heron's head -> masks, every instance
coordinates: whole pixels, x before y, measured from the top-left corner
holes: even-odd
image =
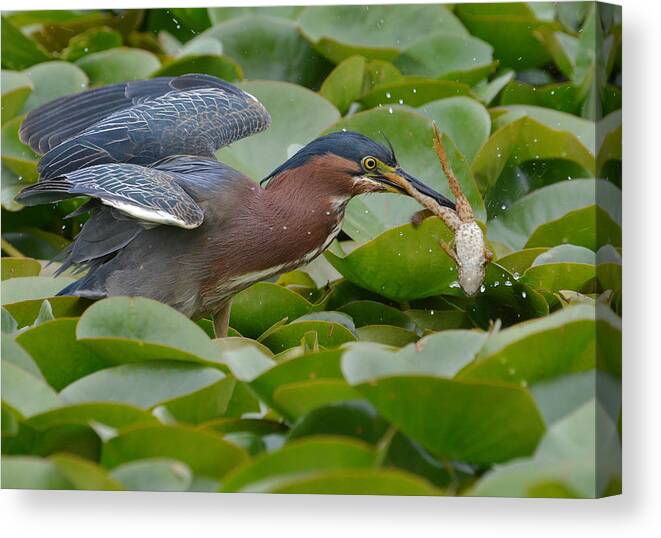
[[[310,185],[311,189],[322,184],[326,187],[346,194],[347,198],[360,194],[374,192],[388,192],[402,194],[408,194],[402,185],[406,183],[417,191],[434,199],[441,205],[454,209],[454,203],[405,171],[398,163],[393,148],[389,145],[385,146],[360,133],[348,131],[339,131],[316,139],[301,149],[282,165],[272,172],[263,182],[278,178],[279,176],[304,175],[309,182],[316,178],[317,185]]]

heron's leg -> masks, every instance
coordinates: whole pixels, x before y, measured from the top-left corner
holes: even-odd
[[[222,338],[226,337],[228,333],[230,313],[231,307],[231,299],[229,299],[218,312],[214,315],[214,325],[215,333],[217,338]]]

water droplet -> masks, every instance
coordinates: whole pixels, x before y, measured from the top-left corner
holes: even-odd
[[[392,107],[388,107],[388,112],[389,114],[393,114],[393,109]]]
[[[510,280],[506,280],[505,282],[505,286],[511,287],[512,286],[512,282]]]
[[[283,226],[283,230],[287,230],[287,226]]]
[[[497,287],[501,284],[500,283],[499,281],[495,281],[493,284],[493,287]]]
[[[391,98],[391,94],[390,92],[386,92],[386,95],[385,93],[386,98],[390,99]]]
[[[458,281],[454,281],[448,286],[451,288],[459,288],[460,286],[459,282]]]
[[[331,212],[330,211],[326,211],[325,214],[327,215],[331,215]]]
[[[412,93],[415,94],[417,93],[417,89],[415,88],[413,88]]]
[[[522,298],[524,298],[524,300],[527,296],[527,294],[524,290],[521,294]]]
[[[502,204],[500,208],[502,209],[500,210],[506,210],[507,208],[506,204]]]
[[[403,98],[402,100],[401,97],[398,101],[399,104],[402,105],[404,104]]]
[[[516,271],[513,275],[513,277],[516,281],[517,280],[520,278],[520,274],[517,272]]]
[[[480,292],[483,293],[486,291],[486,288],[484,284],[483,283],[480,287]]]
[[[311,231],[307,231],[307,235],[311,235]]]
[[[433,315],[431,316],[435,315],[435,310],[433,309],[430,310],[430,315]]]

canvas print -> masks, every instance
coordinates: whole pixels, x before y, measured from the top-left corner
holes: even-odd
[[[622,262],[621,189],[622,15],[619,6],[590,2],[289,6],[57,11],[2,12],[2,474],[2,488],[340,494],[596,498],[621,493],[621,370]]]

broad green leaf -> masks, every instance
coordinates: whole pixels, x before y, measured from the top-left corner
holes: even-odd
[[[24,111],[30,111],[59,97],[83,91],[88,88],[88,78],[84,71],[75,65],[67,62],[59,61],[52,61],[29,68],[24,72],[31,81],[33,89],[24,107]]]
[[[457,278],[454,264],[438,245],[439,240],[450,241],[451,232],[437,219],[428,219],[416,230],[410,225],[406,225],[386,231],[375,239],[354,250],[343,258],[326,251],[326,257],[343,276],[355,284],[388,298],[399,302],[437,295],[449,289],[450,284]]]
[[[76,336],[100,356],[115,363],[134,362],[147,359],[170,359],[188,361],[217,365],[223,362],[220,351],[199,326],[172,308],[153,300],[144,298],[113,297],[99,301],[86,310],[77,326]]]
[[[187,394],[175,397],[161,403],[171,416],[181,422],[196,424],[219,417],[225,414],[234,391],[236,383],[235,379],[231,377],[224,377],[216,382]]]
[[[25,423],[36,430],[47,430],[56,426],[71,425],[87,425],[93,422],[103,424],[111,428],[119,429],[131,425],[138,424],[157,423],[157,419],[152,414],[131,405],[120,403],[110,403],[106,402],[98,403],[94,402],[65,405],[31,416]]]
[[[276,354],[299,344],[307,332],[314,332],[317,334],[319,345],[328,348],[337,347],[346,342],[354,341],[355,338],[349,329],[337,323],[324,321],[296,321],[278,328],[261,342]]]
[[[106,470],[88,460],[68,454],[58,454],[49,458],[54,462],[55,466],[62,474],[73,486],[76,490],[102,490],[115,491],[124,489],[120,483],[108,474]]]
[[[378,343],[395,347],[402,347],[413,342],[417,341],[419,337],[416,333],[406,329],[389,325],[366,325],[357,329],[357,336],[359,341],[364,342],[371,342]]]
[[[60,58],[70,62],[74,62],[84,56],[105,50],[122,46],[122,35],[117,31],[107,27],[99,27],[97,28],[92,28],[74,36],[70,39],[66,48],[61,51]]]
[[[218,159],[236,168],[250,177],[257,180],[265,177],[286,160],[298,149],[320,135],[332,124],[339,119],[339,113],[335,107],[325,99],[305,88],[284,82],[272,81],[257,81],[237,84],[241,89],[252,94],[262,102],[272,116],[272,124],[266,131],[234,143],[231,148],[224,148],[217,155]],[[259,159],[254,158],[259,154]]]
[[[515,72],[511,70],[506,70],[500,74],[499,74],[490,81],[482,81],[473,87],[473,92],[484,105],[488,106],[494,100],[508,83],[513,79]]]
[[[257,338],[279,321],[286,318],[291,321],[313,310],[314,305],[298,294],[283,286],[265,282],[259,282],[240,292],[233,298],[231,310],[230,325],[243,335],[252,338]]]
[[[1,28],[2,42],[1,47],[3,52],[2,57],[2,67],[5,68],[18,70],[26,68],[39,63],[48,61],[50,57],[44,49],[24,34],[17,28],[4,16],[2,16]]]
[[[3,329],[1,344],[1,352],[2,360],[13,364],[22,370],[34,376],[39,379],[43,379],[43,376],[34,360],[16,341],[15,336]],[[5,318],[3,320],[6,324]]]
[[[170,361],[151,361],[144,363],[131,363],[100,370],[70,384],[60,392],[60,397],[65,401],[71,403],[93,402],[98,401],[126,403],[145,409],[150,408],[164,401],[200,390],[213,384],[224,378],[224,374],[214,368]]]
[[[334,104],[342,115],[346,113],[353,102],[358,100],[362,94],[364,82],[366,60],[361,56],[351,56],[339,64],[335,68],[324,81],[319,91],[320,94]]]
[[[18,115],[22,109],[24,104],[32,90],[32,82],[24,73],[3,69],[1,73],[1,79],[2,97],[1,102],[2,120],[2,124]]]
[[[474,358],[486,341],[487,335],[478,331],[447,330],[423,338],[416,344],[410,344],[396,352],[384,347],[371,344],[354,344],[343,354],[342,370],[352,384],[362,383],[375,378],[399,375],[424,375],[442,377],[451,377]]]
[[[51,386],[58,391],[75,381],[108,366],[110,363],[94,353],[86,346],[76,340],[76,331],[77,319],[67,318],[61,318],[35,326],[18,335],[17,340],[21,347],[26,350],[37,364],[44,377]]]
[[[354,54],[360,54],[370,59],[393,60],[401,50],[421,37],[432,32],[441,31],[465,35],[465,30],[457,20],[444,6],[418,5],[373,5],[371,6],[321,6],[309,7],[304,10],[299,19],[303,32],[314,42],[317,49],[332,61],[337,63]]]
[[[249,491],[251,486],[280,477],[289,475],[316,472],[332,469],[363,468],[372,467],[375,463],[376,455],[373,449],[367,445],[356,440],[322,436],[308,438],[287,443],[283,448],[272,453],[259,456],[248,464],[237,469],[230,473],[223,482],[221,491],[228,492]]]
[[[65,476],[53,461],[43,458],[31,456],[11,456],[3,454],[1,467],[2,475],[1,480],[3,488],[8,489],[33,489],[37,490],[52,489],[61,490],[74,489],[73,485]]]
[[[295,382],[279,386],[273,395],[274,409],[278,410],[284,417],[292,422],[306,415],[315,409],[332,403],[355,400],[361,397],[360,393],[350,386],[342,379],[315,379],[306,381]]]
[[[552,29],[561,29],[557,22],[541,20],[526,3],[496,3],[494,4],[462,4],[454,11],[471,34],[491,44],[494,48],[494,55],[501,63],[505,67],[522,70],[543,65],[549,61],[550,57],[544,47],[538,40],[534,32],[539,29],[547,28]]]
[[[223,52],[240,64],[248,79],[281,80],[309,87],[318,87],[332,67],[325,58],[315,51],[301,33],[297,24],[284,18],[255,14],[229,20],[218,24],[201,34],[200,38],[214,37],[222,43]]]
[[[455,380],[419,375],[398,375],[374,378],[353,386],[376,407],[380,414],[405,434],[439,456],[477,464],[489,464],[507,461],[513,458],[531,455],[544,431],[544,425],[536,406],[529,393],[518,386],[494,382]],[[343,361],[343,369],[348,379],[353,383],[349,369],[356,358],[349,356]]]
[[[231,469],[246,462],[248,458],[244,450],[225,440],[219,435],[209,431],[197,430],[181,426],[147,426],[128,430],[111,439],[104,444],[101,456],[101,464],[110,469],[115,469],[125,463],[152,458],[162,458],[179,460],[188,466],[197,475],[213,478],[221,478]]]
[[[170,76],[177,76],[192,73],[202,73],[207,74],[232,82],[239,80],[243,78],[243,72],[240,66],[233,60],[227,57],[221,55],[207,54],[198,54],[188,53],[177,58],[173,61],[165,65],[150,75],[151,77]]]
[[[545,247],[533,247],[511,252],[498,259],[496,263],[510,272],[518,279],[522,273],[523,273],[530,267],[537,257],[549,249]]]
[[[356,327],[361,327],[374,324],[395,326],[410,330],[415,330],[415,325],[409,316],[398,309],[376,301],[360,300],[362,301],[352,301],[338,309],[352,317]]]
[[[353,470],[339,470],[316,474],[309,476],[284,478],[280,480],[275,480],[251,491],[278,493],[309,494],[385,495],[430,496],[443,495],[442,490],[437,489],[428,482],[415,475],[398,470],[390,469],[355,469]]]
[[[447,134],[470,163],[489,137],[491,129],[491,121],[487,110],[477,101],[464,97],[454,97],[431,102],[419,108],[419,111],[434,120],[442,132]],[[478,211],[479,206],[473,210]]]
[[[547,317],[538,319],[515,325],[490,337],[474,362],[468,365],[458,374],[459,378],[498,380],[516,383],[532,384],[547,379],[595,368],[597,355],[596,348],[596,321],[594,308],[586,305],[578,305],[560,310]],[[613,319],[604,322],[612,326]],[[604,330],[603,338],[608,337]]]
[[[577,137],[567,132],[550,128],[530,116],[523,116],[502,127],[493,134],[479,152],[475,158],[472,169],[475,179],[483,192],[488,191],[496,182],[508,163],[520,164],[531,160],[550,159],[560,159],[574,162],[590,173],[594,174],[595,166],[594,156],[590,152],[588,148],[581,143]]]
[[[411,309],[405,311],[406,315],[423,331],[433,332],[453,329],[470,328],[472,324],[464,311],[460,310]]]
[[[451,196],[446,179],[440,168],[437,156],[433,148],[433,134],[430,118],[408,107],[393,106],[380,108],[358,113],[340,120],[328,131],[338,131],[342,129],[357,131],[370,137],[375,140],[383,140],[384,134],[393,145],[400,165],[411,174],[440,193]],[[381,194],[352,200],[347,207],[343,230],[353,239],[361,241],[372,239],[385,230],[406,223],[420,207],[416,201],[409,197],[395,194]],[[443,139],[449,162],[478,218],[485,216],[483,201],[470,171],[470,165],[454,143],[448,136],[444,134]],[[451,127],[444,125],[440,128],[446,132],[452,132]]]
[[[8,173],[9,185],[16,187],[11,191],[16,191],[37,179],[37,156],[29,147],[20,141],[18,132],[22,121],[22,117],[15,117],[15,118],[3,124],[1,129],[2,143],[2,164],[3,172],[6,167]],[[10,205],[15,204],[21,206],[12,200],[8,200]]]
[[[356,438],[375,445],[384,435],[388,427],[388,423],[380,417],[374,408],[368,402],[361,400],[335,403],[316,408],[304,416],[293,425],[288,435],[288,440],[312,436],[325,435],[336,435]]]
[[[536,107],[555,110],[572,114],[579,112],[580,108],[578,100],[578,89],[573,84],[567,83],[555,83],[539,86],[535,86],[519,81],[510,81],[504,89],[500,101],[501,105],[530,105]]]
[[[41,264],[36,260],[29,258],[21,258],[3,257],[1,261],[2,275],[2,281],[18,277],[27,277],[38,276],[41,271]]]
[[[492,47],[486,43],[469,35],[453,34],[445,32],[439,32],[427,35],[415,41],[404,49],[394,63],[397,68],[405,75],[416,75],[457,80],[473,85],[486,76],[496,67],[492,65]],[[482,76],[470,76],[470,72],[480,67],[485,69]]]
[[[559,182],[537,190],[523,197],[516,202],[504,213],[489,222],[488,229],[489,239],[501,242],[513,249],[537,246],[554,246],[545,241],[528,242],[528,240],[541,225],[557,220],[575,210],[598,204],[615,223],[620,224],[621,193],[617,187],[603,180],[583,179]],[[582,222],[588,222],[584,214],[580,216]],[[586,246],[584,242],[580,241],[576,244]],[[596,221],[591,224],[596,228]]]
[[[47,299],[50,305],[55,318],[71,317],[80,316],[89,304],[89,300],[73,296],[57,296],[53,297],[41,298],[16,302],[4,306],[11,314],[17,322],[19,327],[29,326],[33,324],[37,318],[44,300]]]
[[[120,47],[87,55],[75,62],[88,76],[92,84],[99,85],[149,78],[150,74],[160,68],[160,62],[155,55],[145,50],[124,47]]]
[[[208,8],[209,17],[212,23],[215,24],[229,20],[247,15],[252,15],[256,14],[295,20],[304,8],[303,6],[261,6],[247,7],[220,7]]]
[[[121,483],[125,489],[132,491],[185,491],[189,489],[192,483],[192,474],[190,468],[182,462],[173,459],[157,458],[150,458],[123,464],[115,468],[110,472],[110,476]]]
[[[523,117],[530,117],[552,129],[571,133],[595,156],[595,136],[596,132],[594,122],[583,119],[574,115],[538,106],[532,106],[513,105],[509,106],[503,106],[492,109],[491,112],[495,117],[494,122],[494,131],[504,126]]]
[[[4,359],[1,364],[2,370],[2,400],[22,415],[27,417],[58,407],[63,403],[54,390],[41,379]]]
[[[470,87],[462,82],[428,79],[417,77],[409,77],[403,79],[377,85],[360,98],[360,102],[367,108],[381,107],[390,104],[397,104],[417,107],[432,101],[461,96],[471,96]]]
[[[23,301],[38,299],[45,299],[51,297],[75,280],[71,278],[63,277],[54,278],[41,276],[31,276],[10,279],[2,282],[2,304],[7,305]]]
[[[596,254],[587,248],[568,244],[564,244],[552,248],[537,257],[523,275],[522,282],[548,293],[553,293],[562,290],[574,290],[579,291],[596,277]]]

